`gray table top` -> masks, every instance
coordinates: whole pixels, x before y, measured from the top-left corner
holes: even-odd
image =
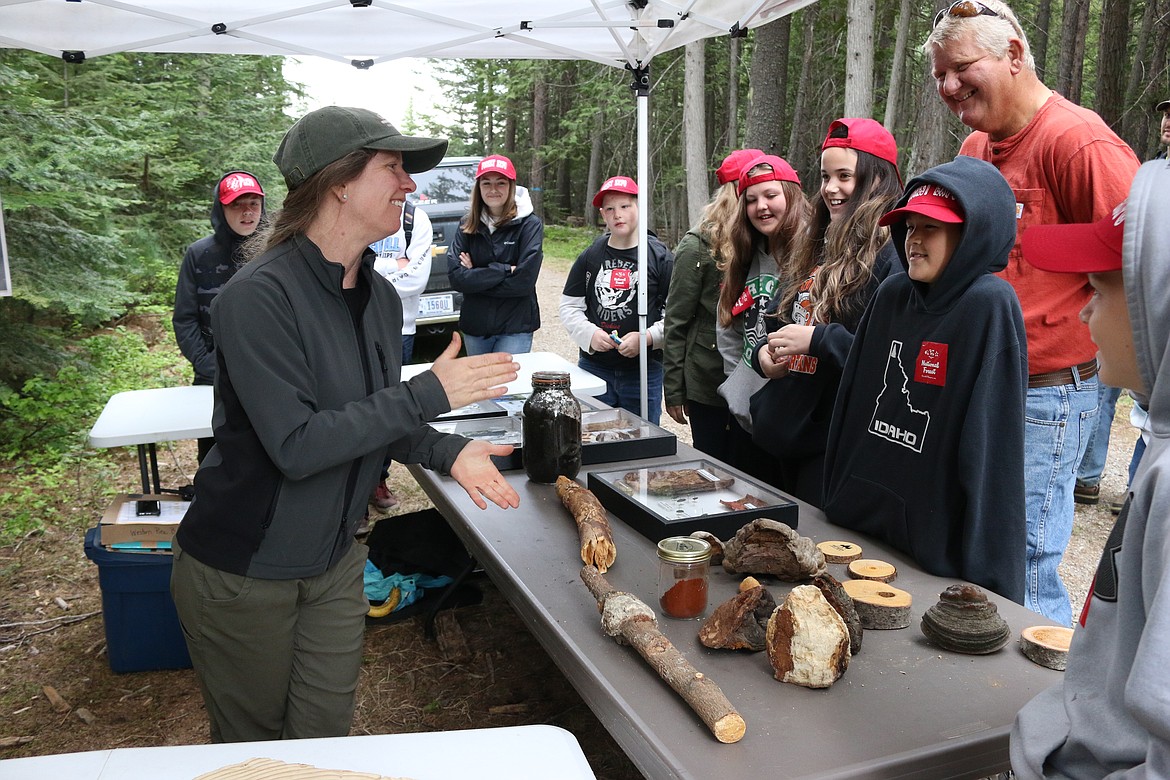
[[[828,524],[820,510],[801,503],[798,531],[816,541],[842,539],[862,544],[866,555],[896,564],[900,575],[893,584],[913,595],[911,627],[893,631],[865,631],[863,644],[844,676],[829,689],[813,690],[775,681],[766,654],[709,650],[696,639],[700,622],[659,618],[660,628],[698,670],[713,678],[747,722],[746,736],[737,744],[721,745],[692,711],[634,651],[603,635],[595,600],[579,578],[581,564],[576,526],[550,486],[529,482],[522,471],[507,473],[522,500],[519,510],[478,509],[454,481],[418,467],[410,467],[420,484],[610,733],[646,777],[731,778],[977,778],[1008,769],[1007,738],[1015,714],[1026,701],[1059,679],[1059,673],[1034,665],[1021,654],[1016,641],[1022,628],[1050,621],[1003,598],[988,594],[1015,633],[1008,646],[991,655],[973,656],[944,651],[927,642],[918,627],[922,614],[953,581],[924,574],[906,557],[877,542]],[[609,514],[618,556],[606,577],[616,589],[632,592],[657,611],[657,563],[655,544]],[[708,611],[734,594],[740,578],[713,566]],[[680,441],[677,456],[625,462],[630,466],[665,464],[702,455]],[[763,578],[779,603],[793,585]],[[614,470],[615,463],[584,468],[577,479],[584,485],[589,470]],[[829,564],[829,572],[840,580],[847,579],[845,564]]]

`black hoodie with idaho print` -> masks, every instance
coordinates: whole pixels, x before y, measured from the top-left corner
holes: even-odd
[[[1026,339],[1019,302],[1010,284],[993,274],[1004,268],[1015,239],[1015,197],[1000,173],[990,164],[968,157],[959,157],[910,181],[897,207],[905,206],[910,194],[924,184],[940,184],[956,196],[965,216],[961,236],[946,267],[931,285],[900,273],[882,283],[859,324],[843,374],[833,413],[826,457],[824,512],[832,523],[874,536],[909,554],[926,571],[937,576],[962,578],[1022,604],[1025,583],[1024,414],[1027,374]],[[892,240],[905,269],[905,220],[892,224]]]

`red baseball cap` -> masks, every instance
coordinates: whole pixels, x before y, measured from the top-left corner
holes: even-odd
[[[950,223],[963,223],[965,219],[962,207],[952,193],[941,185],[926,183],[917,187],[910,195],[905,206],[889,211],[879,219],[878,225],[886,226],[905,219],[911,213],[919,214],[939,222]]]
[[[246,194],[256,194],[264,198],[265,194],[258,181],[250,174],[243,172],[233,172],[221,180],[218,189],[218,197],[221,204],[226,205],[231,203],[239,197]]]
[[[838,147],[867,152],[889,162],[897,168],[898,162],[898,152],[895,137],[880,123],[870,118],[841,118],[832,122],[821,150],[832,147]],[[846,137],[833,137],[833,132],[843,126],[847,132]]]
[[[800,185],[799,176],[789,163],[782,158],[774,155],[761,155],[752,159],[743,166],[739,177],[738,194],[742,195],[747,188],[758,183],[770,181],[788,181]],[[771,170],[751,175],[752,170],[761,165],[770,166]]]
[[[481,160],[478,166],[476,174],[476,179],[490,173],[499,174],[512,181],[516,181],[517,175],[514,165],[508,157],[501,155],[489,155]]]
[[[631,178],[623,176],[614,176],[606,180],[594,197],[592,201],[593,206],[597,208],[601,208],[605,194],[613,192],[618,193],[622,193],[634,196],[638,194],[638,187],[635,181]]]
[[[739,149],[732,152],[726,156],[716,171],[717,180],[721,186],[738,180],[743,169],[744,164],[764,154],[760,149]]]
[[[1024,258],[1032,265],[1044,271],[1071,273],[1101,273],[1122,270],[1122,250],[1124,234],[1125,206],[1124,201],[1108,216],[1093,223],[1042,225],[1032,226],[1024,231],[1021,241]]]

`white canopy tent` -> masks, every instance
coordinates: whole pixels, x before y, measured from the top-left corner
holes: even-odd
[[[638,182],[648,181],[648,133],[649,63],[655,55],[707,37],[739,34],[811,4],[812,0],[323,0],[296,5],[285,0],[55,0],[0,0],[0,47],[26,49],[76,62],[115,52],[182,52],[323,57],[365,69],[396,58],[472,58],[579,59],[632,70],[637,94]],[[639,193],[640,228],[638,309],[641,329],[642,416],[646,416],[646,333],[647,187]]]

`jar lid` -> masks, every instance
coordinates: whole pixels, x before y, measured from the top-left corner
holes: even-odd
[[[688,563],[699,562],[709,559],[712,551],[710,543],[702,539],[685,536],[665,538],[657,543],[658,558],[669,562]]]
[[[534,388],[541,386],[554,386],[566,387],[570,386],[570,374],[567,372],[555,371],[537,371],[532,373],[532,384]]]

